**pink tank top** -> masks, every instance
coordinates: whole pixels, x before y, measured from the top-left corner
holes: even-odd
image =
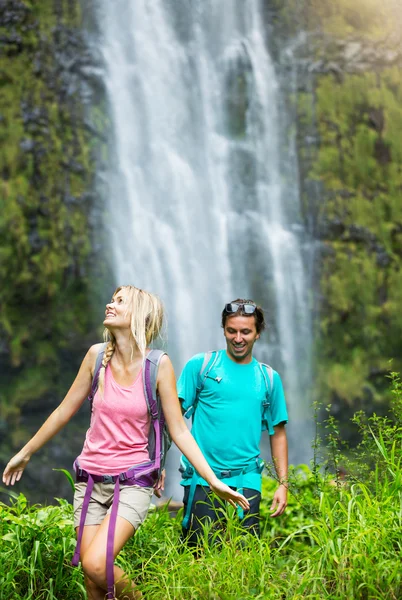
[[[105,474],[116,475],[135,465],[149,461],[148,444],[148,435],[150,424],[150,418],[144,393],[141,369],[134,383],[128,387],[121,386],[114,380],[110,364],[105,370],[105,386],[103,398],[97,391],[94,398],[90,427],[87,432],[82,452],[77,459],[78,465],[89,473],[100,475]]]

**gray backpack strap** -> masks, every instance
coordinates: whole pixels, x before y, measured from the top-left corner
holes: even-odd
[[[160,410],[160,403],[159,396],[157,393],[157,375],[160,362],[163,355],[166,354],[164,351],[157,349],[152,349],[146,356],[145,360],[149,365],[149,372],[150,390],[147,389],[145,378],[145,367],[143,370],[143,383],[147,405],[148,409],[151,414],[155,411],[152,410],[154,404],[158,404],[158,413]]]
[[[107,344],[107,342],[102,344],[102,347],[98,353],[95,364],[94,374],[94,378],[99,371],[100,369],[104,354]]]
[[[263,429],[267,429],[270,435],[273,435],[274,431],[272,423],[271,408],[271,394],[273,390],[273,371],[272,367],[264,363],[259,363],[260,369],[264,379],[266,391],[262,405],[262,417]]]
[[[205,353],[203,363],[201,368],[199,372],[199,377],[201,381],[199,386],[197,388],[197,396],[201,392],[205,385],[205,381],[212,369],[215,364],[218,357],[218,351],[209,351]],[[218,382],[220,382],[221,378],[217,378]]]
[[[194,416],[194,412],[197,405],[200,392],[204,389],[205,381],[214,365],[217,359],[218,355],[218,351],[209,351],[204,354],[203,362],[198,375],[198,379],[199,381],[196,390],[196,395],[193,403],[185,409],[183,409],[183,413],[184,417],[189,418]],[[221,378],[217,378],[218,382],[220,382]]]
[[[200,370],[200,376],[203,373],[208,363],[212,356],[212,351],[209,351],[204,354],[204,356],[203,363]]]
[[[92,406],[94,397],[98,388],[99,374],[103,358],[107,343],[103,343],[100,349],[96,358],[95,366],[93,376],[90,393],[88,397],[90,404],[90,409],[92,413]]]
[[[263,363],[259,363],[264,379],[268,395],[269,393],[270,395],[273,389],[273,370],[271,366],[267,364]],[[268,386],[267,374],[269,381],[270,385]]]
[[[171,444],[170,436],[165,421],[160,397],[157,391],[157,374],[161,359],[166,352],[156,349],[152,349],[145,358],[143,372],[143,387],[148,409],[153,423],[149,430],[148,441],[148,448],[150,459],[155,462],[155,466],[158,471],[159,476],[164,466],[167,452]]]

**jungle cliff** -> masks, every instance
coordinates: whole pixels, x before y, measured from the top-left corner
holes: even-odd
[[[94,193],[94,164],[101,131],[95,127],[97,104],[86,71],[90,59],[83,37],[80,3],[73,0],[46,0],[42,2],[3,0],[0,4],[0,25],[2,52],[0,60],[1,86],[0,114],[1,126],[0,168],[1,178],[0,245],[0,368],[1,376],[0,399],[0,463],[4,463],[12,451],[20,447],[37,424],[35,414],[42,420],[65,394],[90,343],[99,338],[100,306],[98,295],[107,277],[101,250],[100,211]]]
[[[400,371],[402,367],[402,320],[400,308],[402,297],[402,83],[401,6],[393,0],[378,2],[367,0],[350,3],[343,0],[317,2],[313,0],[281,7],[295,47],[294,55],[299,64],[298,77],[298,137],[301,184],[306,223],[319,246],[316,253],[315,328],[315,399],[332,404],[332,412],[345,422],[357,409],[384,413],[389,400],[389,382],[387,376],[391,370]],[[346,425],[342,435],[347,438],[349,433]],[[305,31],[300,35],[300,23]]]
[[[285,79],[290,60],[296,62],[297,90],[288,100],[295,106],[300,182],[306,228],[316,241],[315,288],[311,294],[315,323],[314,397],[332,405],[332,411],[346,420],[359,407],[384,413],[389,398],[387,372],[402,369],[402,281],[400,273],[402,261],[402,92],[400,35],[402,10],[395,0],[357,0],[353,5],[346,0],[264,0],[263,4],[272,52]],[[0,25],[2,52],[0,59],[1,84],[0,117],[1,126],[0,297],[0,464],[6,461],[65,394],[89,345],[99,338],[103,300],[111,288],[102,205],[95,192],[95,173],[104,157],[106,117],[103,89],[92,73],[94,58],[86,43],[83,11],[91,5],[73,0],[46,0],[39,2],[4,0],[0,1]],[[69,467],[88,419],[88,414],[36,460],[35,475],[25,483],[34,489],[36,479],[49,477],[45,463]],[[49,483],[49,497],[59,492],[60,483]]]

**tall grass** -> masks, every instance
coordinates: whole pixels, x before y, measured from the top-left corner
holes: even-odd
[[[35,505],[30,507],[22,494],[15,498],[11,507],[0,502],[0,600],[54,600],[58,599],[75,600],[80,597],[85,597],[81,574],[69,565],[75,543],[75,538],[72,522],[72,507],[64,500],[58,500],[58,505],[45,507]]]
[[[118,562],[137,582],[145,598],[169,600],[222,600],[269,599],[396,600],[402,598],[402,489],[401,485],[402,435],[402,393],[399,378],[393,375],[394,402],[388,419],[358,413],[353,420],[361,433],[361,442],[356,451],[345,451],[337,437],[337,425],[331,418],[327,422],[327,432],[331,437],[326,456],[311,465],[292,468],[289,480],[290,493],[288,510],[280,519],[271,519],[269,508],[276,482],[267,476],[263,482],[262,539],[241,535],[235,515],[229,510],[227,531],[223,543],[212,548],[205,542],[202,554],[197,559],[180,540],[181,514],[172,519],[166,509],[152,511],[146,521],[118,558]],[[0,600],[74,600],[85,598],[82,571],[70,566],[75,540],[72,522],[72,507],[60,499],[55,507],[30,506],[24,496],[15,496],[10,507],[0,502]],[[344,482],[329,473],[331,465],[334,470],[341,464],[346,466],[348,475]]]

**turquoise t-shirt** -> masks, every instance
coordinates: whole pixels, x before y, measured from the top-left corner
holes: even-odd
[[[244,468],[260,456],[260,443],[262,428],[262,406],[266,393],[266,384],[258,362],[253,358],[249,364],[239,364],[230,359],[225,350],[219,350],[215,364],[204,382],[204,386],[199,395],[191,431],[207,461],[214,471]],[[204,359],[204,354],[198,354],[191,358],[184,367],[177,384],[179,397],[184,409],[193,404],[196,398],[197,388],[201,382],[200,372]],[[273,371],[273,387],[270,397],[272,422],[274,426],[288,421],[285,399],[281,379],[278,373]],[[255,471],[243,474],[243,487],[261,491],[261,475]],[[226,485],[236,486],[236,477],[224,478]],[[181,485],[190,485],[191,479],[183,479]],[[188,464],[187,459],[183,456],[181,461],[185,468]],[[208,485],[203,479],[199,484]],[[215,378],[222,378],[218,382]]]

